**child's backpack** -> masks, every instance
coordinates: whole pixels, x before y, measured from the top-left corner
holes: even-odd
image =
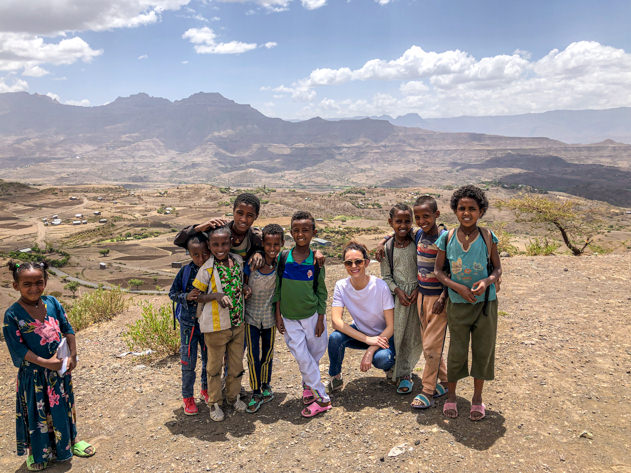
[[[173,329],[176,330],[176,319],[179,323],[182,311],[182,304],[172,301],[173,323]],[[191,265],[187,264],[183,269],[182,278],[182,288],[185,292],[187,287],[191,271]]]
[[[486,248],[487,268],[487,274],[489,275],[495,270],[490,256],[490,249],[492,246],[492,237],[491,232],[489,229],[482,227],[478,227],[481,236]],[[483,309],[483,313],[486,317],[488,314],[487,308],[488,298],[490,291],[490,285],[486,288]],[[447,249],[456,229],[452,229],[448,231],[447,240],[445,248]],[[496,289],[496,293],[500,291],[501,277],[495,282]],[[448,265],[447,251],[446,253],[446,262]]]
[[[278,281],[278,289],[280,292],[282,285],[282,277],[290,250],[282,250],[279,257],[277,268],[277,273],[279,276]],[[318,287],[318,282],[320,270],[320,267],[314,259],[314,270],[313,289],[314,293],[317,293]]]

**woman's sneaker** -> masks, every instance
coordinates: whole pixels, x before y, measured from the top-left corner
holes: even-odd
[[[184,413],[187,415],[196,415],[198,414],[198,410],[194,397],[190,397],[188,398],[183,398],[184,408]]]

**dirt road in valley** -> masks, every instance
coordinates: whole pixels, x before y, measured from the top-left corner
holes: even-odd
[[[207,408],[200,405],[200,416],[184,416],[180,396],[180,370],[177,357],[148,363],[127,357],[120,359],[113,356],[127,350],[120,337],[126,325],[138,317],[137,306],[112,321],[79,332],[80,363],[74,376],[80,436],[95,443],[99,452],[91,459],[74,458],[70,464],[55,465],[47,471],[108,472],[181,472],[220,471],[225,472],[334,471],[339,473],[362,471],[446,472],[477,471],[518,472],[631,472],[631,455],[628,445],[631,434],[631,253],[588,257],[516,257],[503,260],[505,275],[501,294],[495,380],[485,386],[486,419],[476,424],[467,419],[473,382],[462,382],[458,395],[460,417],[449,421],[441,415],[442,399],[435,408],[420,412],[409,409],[410,396],[399,396],[376,369],[364,374],[359,371],[360,352],[348,349],[343,371],[346,383],[343,391],[333,396],[334,410],[311,420],[300,418],[300,376],[282,338],[277,337],[273,376],[275,399],[254,415],[229,413],[223,424],[210,422]],[[0,350],[0,471],[25,471],[24,458],[15,456],[15,372],[4,344]],[[343,276],[342,267],[327,267],[327,285],[331,293],[335,280]],[[396,456],[387,455],[396,445],[402,453]],[[327,355],[320,365],[326,377]],[[422,360],[414,374],[421,375]],[[152,297],[153,301],[167,302],[165,298]],[[415,378],[415,393],[421,383]]]

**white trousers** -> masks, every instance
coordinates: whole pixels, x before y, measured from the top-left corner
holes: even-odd
[[[290,351],[298,363],[302,378],[303,383],[311,388],[315,395],[320,397],[322,401],[326,402],[330,401],[320,375],[319,362],[326,350],[328,345],[328,340],[326,322],[324,324],[324,331],[319,338],[315,336],[315,330],[318,318],[317,313],[308,318],[300,320],[293,320],[283,317],[283,322],[286,330],[284,336],[287,345]]]

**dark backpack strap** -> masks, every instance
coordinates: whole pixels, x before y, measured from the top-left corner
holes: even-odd
[[[395,238],[393,237],[387,241],[385,246],[385,250],[388,261],[391,274],[392,278],[393,276],[393,270],[394,266],[393,264],[394,246],[394,242]]]
[[[486,229],[487,228],[478,227],[481,236],[483,241],[486,248],[487,266],[487,275],[489,275],[493,272],[494,268],[490,257],[491,245],[492,239],[490,230]],[[488,299],[490,292],[490,285],[486,288],[483,307],[483,314],[488,317],[488,311],[487,307],[488,303]]]
[[[278,288],[280,293],[282,286],[283,275],[286,263],[290,250],[284,249],[286,250],[282,250],[279,256],[277,268],[278,280]]]
[[[320,268],[314,257],[314,271],[313,290],[315,294],[317,294],[319,283],[318,281],[320,272]]]

